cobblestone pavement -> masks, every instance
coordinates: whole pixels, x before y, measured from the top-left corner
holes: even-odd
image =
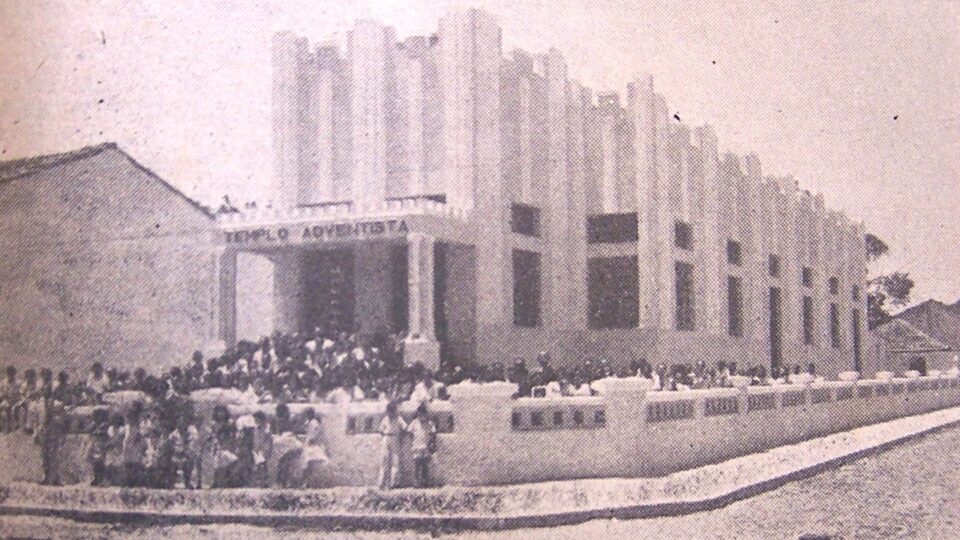
[[[455,536],[462,538],[544,539],[567,538],[804,538],[960,538],[960,428],[953,428],[909,442],[885,452],[716,510],[679,517],[642,520],[600,520],[554,529],[529,529],[492,533],[466,532]],[[65,520],[27,517],[0,517],[0,537],[139,538],[247,538],[261,540],[304,538],[430,538],[429,534],[412,532],[364,533],[345,533],[274,529],[238,525],[158,527],[102,526],[76,523]]]

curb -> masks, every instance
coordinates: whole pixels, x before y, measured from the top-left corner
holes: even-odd
[[[410,530],[453,532],[467,530],[500,530],[573,525],[597,519],[641,519],[678,516],[712,510],[773,490],[791,482],[802,480],[914,440],[960,425],[959,419],[902,436],[877,445],[865,448],[801,469],[738,488],[718,496],[686,501],[653,503],[554,513],[533,513],[522,515],[500,516],[495,515],[445,516],[407,514],[322,514],[300,515],[279,513],[250,515],[236,514],[206,514],[70,509],[0,505],[0,515],[62,518],[87,523],[135,525],[139,527],[154,526],[236,524],[259,526],[329,530],[356,530],[363,531]]]

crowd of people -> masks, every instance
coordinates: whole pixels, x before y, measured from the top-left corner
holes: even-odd
[[[290,463],[281,463],[276,478],[284,486],[303,485],[316,475],[314,469],[327,462],[319,416],[310,408],[292,418],[287,404],[382,400],[394,405],[407,400],[425,406],[432,400],[445,398],[445,386],[421,365],[405,366],[402,357],[402,340],[396,335],[383,335],[360,338],[343,332],[329,336],[317,331],[306,335],[277,333],[258,342],[244,342],[208,360],[198,350],[187,364],[154,376],[141,367],[131,373],[94,364],[85,380],[73,381],[65,371],[55,377],[50,369],[26,370],[22,375],[13,367],[6,368],[0,386],[0,432],[22,430],[33,435],[43,449],[44,483],[59,483],[53,463],[68,411],[81,406],[94,406],[89,457],[95,484],[158,487],[199,487],[203,462],[214,468],[212,487],[261,486],[268,482],[265,469],[277,441],[303,458],[308,470],[290,472]],[[434,429],[424,407],[409,424],[381,426],[386,448],[382,487],[395,486],[399,443],[403,437],[412,437],[419,483],[427,483],[423,450]],[[197,392],[231,392],[245,403],[276,405],[273,419],[261,413],[233,418],[226,407],[215,407],[209,426],[194,411],[192,396]],[[123,406],[109,400],[129,393],[143,397]]]
[[[571,369],[554,368],[548,352],[540,352],[531,370],[521,357],[508,368],[497,362],[489,365],[444,362],[436,374],[418,364],[404,364],[402,336],[386,334],[362,337],[345,333],[327,334],[319,330],[303,334],[276,333],[257,342],[244,341],[210,359],[197,350],[186,365],[174,367],[161,374],[150,374],[141,367],[131,373],[94,364],[85,380],[73,381],[67,372],[27,369],[21,374],[13,367],[7,367],[0,382],[0,432],[19,430],[32,434],[43,450],[44,483],[59,484],[55,464],[68,411],[80,406],[93,406],[88,457],[95,485],[201,488],[204,465],[213,469],[211,487],[309,486],[329,462],[320,418],[311,407],[293,416],[287,404],[384,400],[386,413],[377,431],[383,439],[379,486],[386,489],[397,485],[402,439],[410,437],[415,485],[428,486],[430,456],[436,448],[436,430],[429,412],[430,402],[447,398],[446,386],[464,382],[510,381],[518,386],[516,397],[596,396],[600,390],[593,382],[608,377],[643,377],[651,380],[654,391],[673,391],[732,386],[734,376],[747,377],[752,385],[769,385],[816,379],[814,366],[777,369],[769,376],[762,366],[741,370],[733,363],[720,362],[715,368],[704,363],[653,366],[641,358],[617,370],[607,361],[587,360]],[[247,404],[273,404],[276,412],[271,418],[262,412],[234,417],[226,406],[216,405],[208,421],[195,411],[196,392],[230,392]],[[408,422],[397,413],[397,404],[411,400],[417,412]],[[122,404],[109,399],[125,393],[144,397]],[[273,472],[267,470],[270,463],[277,463]]]

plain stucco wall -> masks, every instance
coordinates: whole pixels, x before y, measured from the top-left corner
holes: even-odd
[[[184,363],[194,349],[216,339],[216,255],[213,250],[214,222],[209,216],[140,167],[113,146],[98,153],[0,184],[0,236],[6,255],[0,262],[0,353],[4,363],[25,367],[51,367],[77,372],[98,359],[108,365],[131,369],[139,366],[155,368]]]

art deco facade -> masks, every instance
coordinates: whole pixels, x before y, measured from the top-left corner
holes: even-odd
[[[547,349],[562,363],[605,357],[618,364],[643,357],[653,362],[737,361],[743,364],[815,364],[831,372],[861,366],[865,323],[863,227],[824,207],[822,196],[804,192],[792,178],[765,176],[757,156],[719,155],[717,138],[709,126],[690,128],[669,116],[667,103],[648,76],[631,81],[625,95],[591,90],[569,77],[564,57],[555,49],[543,54],[501,50],[501,29],[489,14],[474,10],[444,16],[435,35],[398,39],[393,29],[371,21],[358,22],[348,34],[346,48],[312,44],[287,32],[276,35],[273,46],[275,167],[279,214],[305,222],[410,214],[437,219],[393,237],[310,244],[310,249],[345,249],[357,282],[351,302],[354,322],[366,327],[404,327],[416,319],[419,332],[444,344],[450,354],[506,363]],[[323,308],[304,306],[304,275],[316,264],[291,251],[258,251],[269,255],[274,271],[274,320],[292,328],[298,321],[278,313]],[[243,230],[251,219],[261,227],[271,219],[248,216],[224,225],[227,230]],[[419,289],[411,289],[386,283],[400,272]],[[410,260],[410,242],[430,259]],[[257,242],[244,244],[243,251],[257,250]]]

